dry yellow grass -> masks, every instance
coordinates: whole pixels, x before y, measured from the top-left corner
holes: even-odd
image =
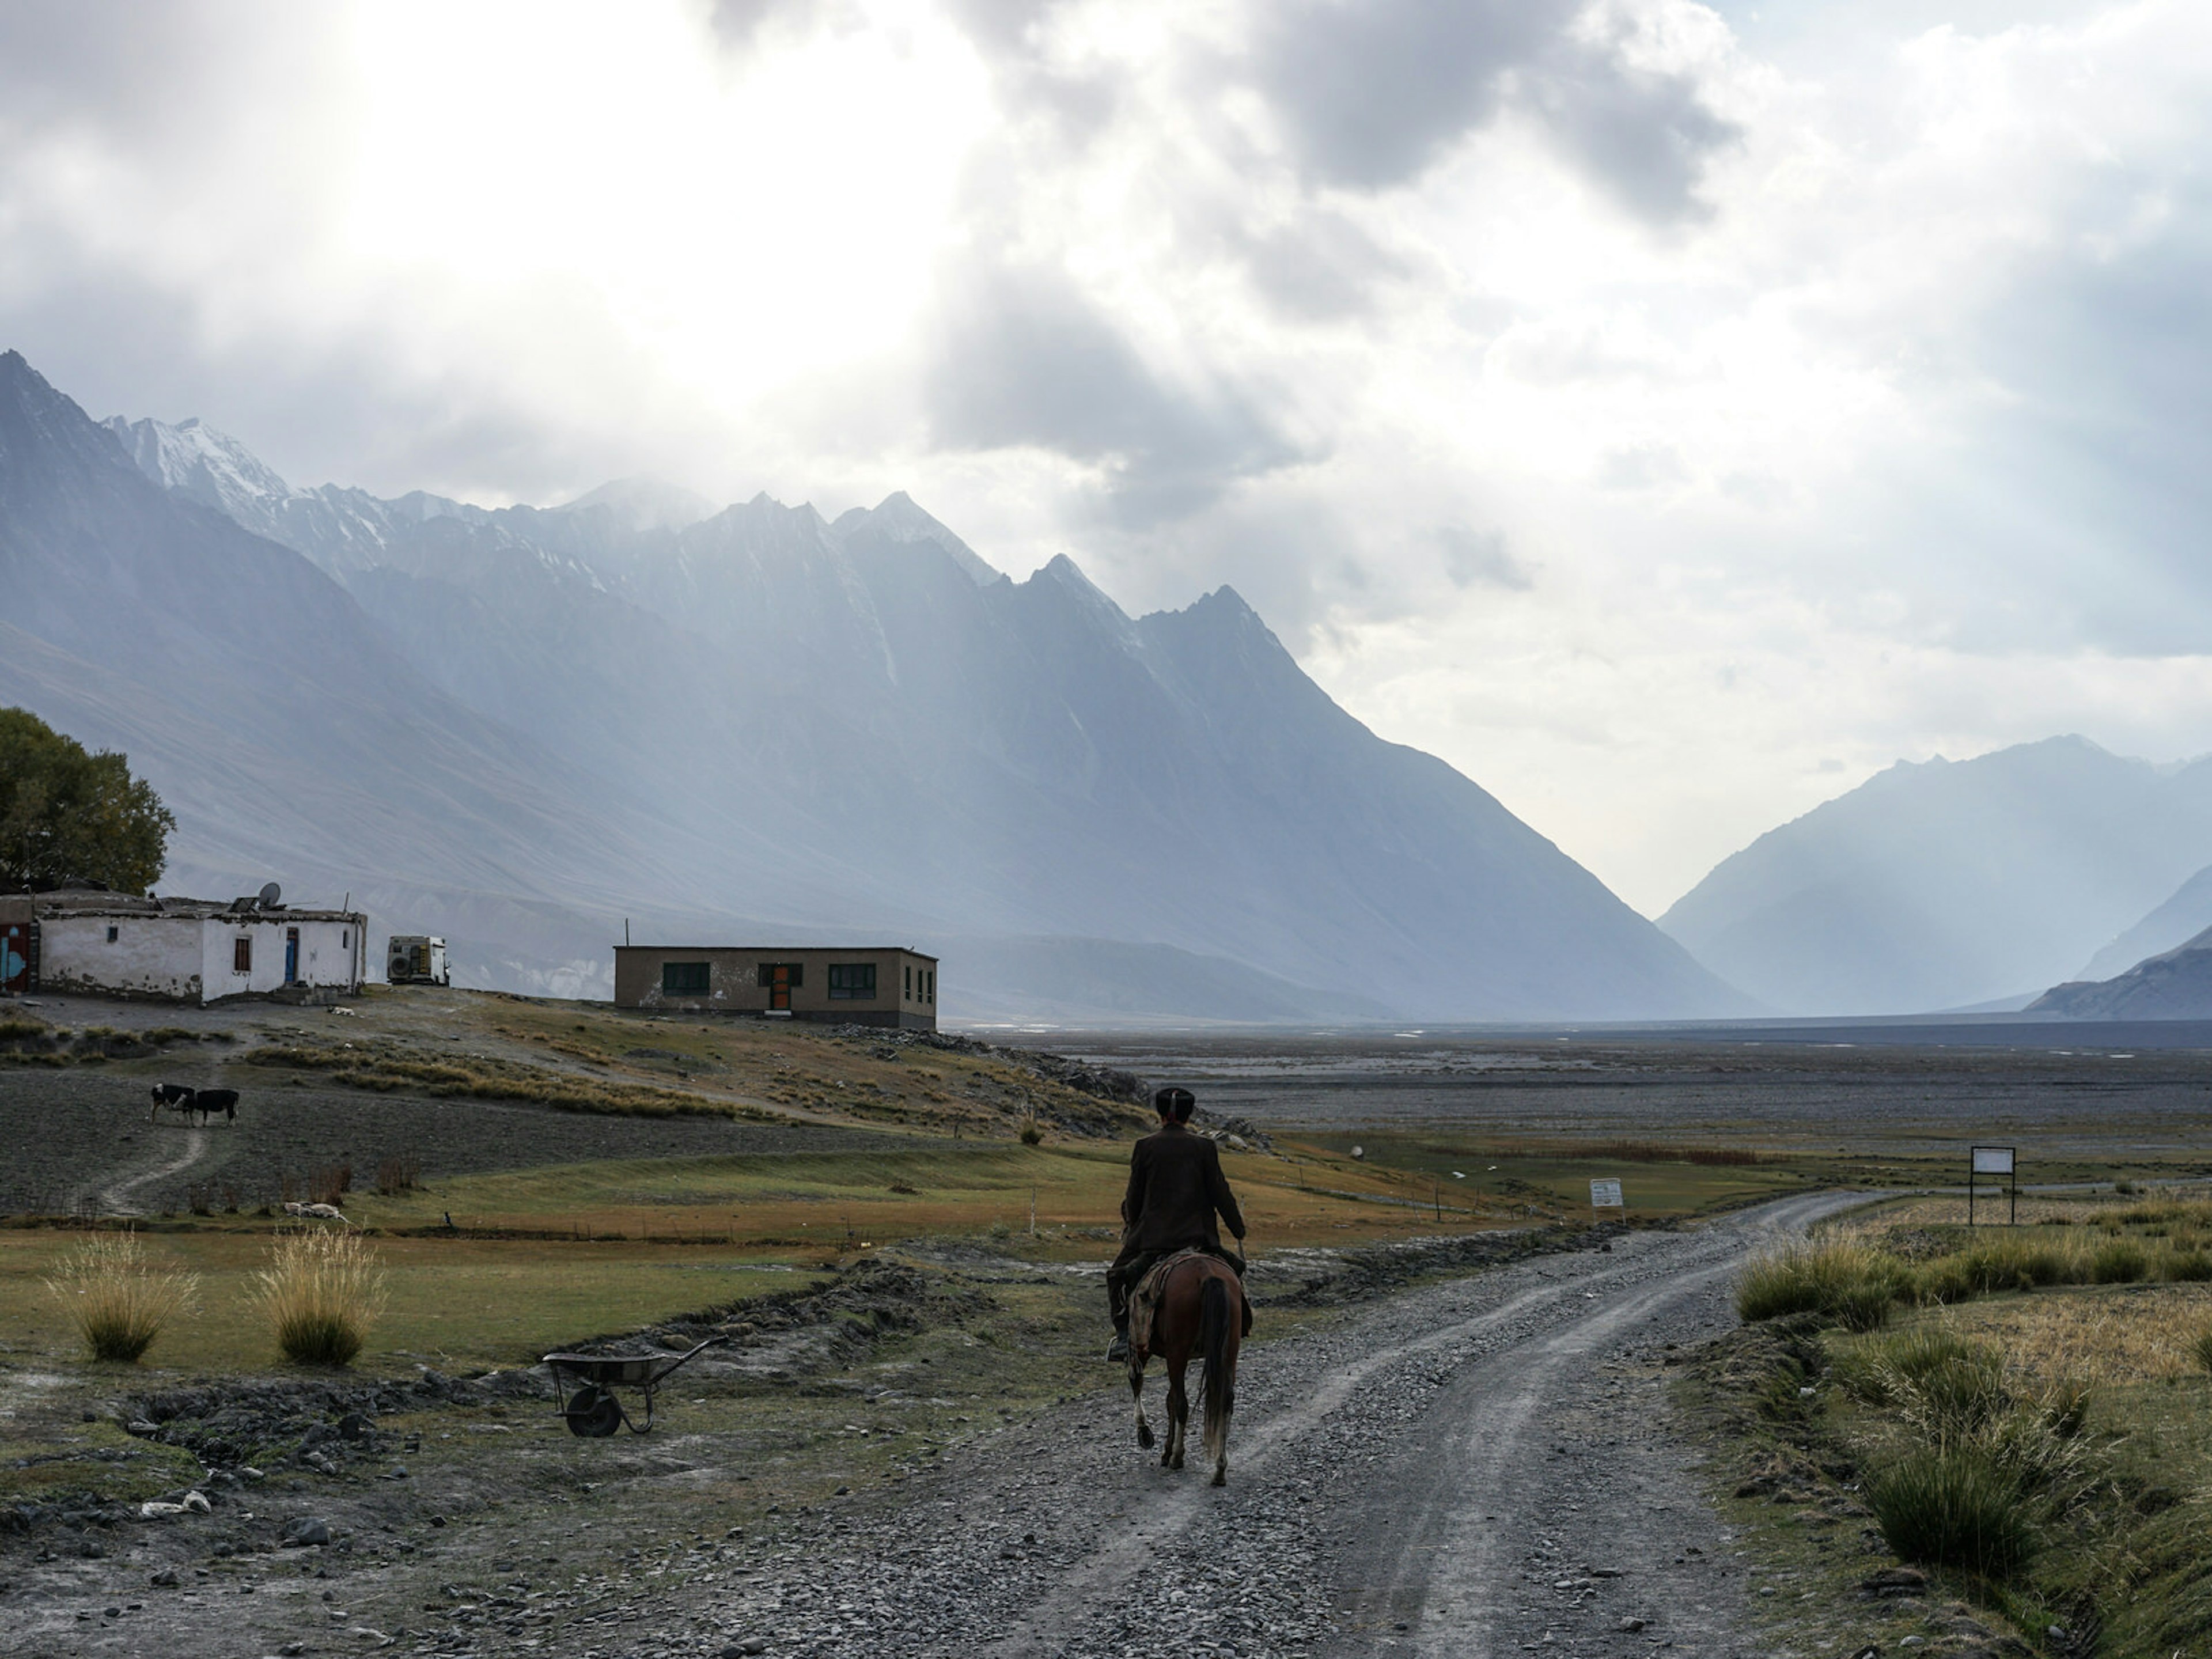
[[[296,1364],[345,1365],[359,1353],[385,1302],[385,1287],[374,1249],[356,1233],[332,1230],[278,1233],[272,1242],[269,1267],[257,1274],[248,1298],[264,1313],[283,1354]]]
[[[2202,1189],[2163,1189],[2157,1196],[2102,1194],[2075,1197],[2024,1195],[2019,1200],[2017,1217],[2020,1226],[2057,1224],[2091,1225],[2100,1224],[2136,1224],[2139,1218],[2156,1213],[2161,1223],[2212,1229],[2212,1197]],[[1968,1220],[1968,1200],[1962,1194],[1926,1194],[1887,1206],[1875,1215],[1846,1224],[1853,1233],[1881,1233],[1898,1226],[1966,1226]],[[1978,1226],[1996,1229],[2005,1222],[2008,1211],[2003,1194],[1984,1192],[1975,1200],[1974,1217]]]
[[[2195,1373],[2199,1368],[2191,1349],[2197,1337],[2212,1321],[2212,1288],[2197,1284],[2071,1291],[1966,1304],[1946,1311],[1945,1327],[1962,1336],[1989,1341],[2003,1353],[2008,1365],[2043,1384],[2071,1376],[2098,1385],[2131,1384]]]
[[[90,1237],[69,1251],[46,1284],[48,1291],[60,1303],[92,1358],[106,1362],[137,1363],[170,1320],[191,1302],[198,1285],[196,1273],[155,1267],[149,1259],[137,1235],[127,1231]]]

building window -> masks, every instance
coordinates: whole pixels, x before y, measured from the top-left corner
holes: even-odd
[[[935,970],[927,970],[927,991],[926,1000],[933,1006],[935,986]]]
[[[696,995],[707,994],[710,987],[710,965],[706,963],[664,963],[662,971],[662,990],[665,995]]]
[[[249,975],[252,970],[252,941],[251,936],[240,936],[234,940],[234,973]]]
[[[904,967],[902,972],[902,994],[905,1000],[912,1000],[914,997],[914,969],[909,963]]]
[[[828,969],[828,997],[831,1000],[873,1000],[876,995],[876,963],[836,964],[832,963]]]
[[[106,942],[111,944],[118,943],[118,927],[111,924],[106,929]]]
[[[757,969],[757,987],[766,990],[780,984],[792,988],[803,988],[803,963],[759,963]]]
[[[342,948],[350,949],[350,938],[349,930],[342,930],[342,937],[341,941]]]

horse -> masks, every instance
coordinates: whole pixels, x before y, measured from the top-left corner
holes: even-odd
[[[1166,1443],[1160,1461],[1165,1468],[1182,1468],[1190,1402],[1185,1383],[1186,1369],[1194,1352],[1205,1361],[1203,1445],[1212,1463],[1212,1486],[1226,1485],[1228,1431],[1234,1403],[1235,1376],[1242,1335],[1243,1291],[1240,1280],[1231,1265],[1217,1257],[1194,1253],[1170,1263],[1148,1331],[1133,1328],[1127,1370],[1135,1405],[1138,1445],[1149,1450],[1155,1438],[1145,1411],[1142,1393],[1148,1354],[1157,1352],[1168,1370]]]

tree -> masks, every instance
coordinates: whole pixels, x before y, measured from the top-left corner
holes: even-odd
[[[0,708],[0,890],[48,890],[71,881],[94,882],[118,891],[142,893],[149,889],[165,867],[167,840],[176,821],[149,783],[131,775],[125,755],[104,751],[94,753],[23,708]]]

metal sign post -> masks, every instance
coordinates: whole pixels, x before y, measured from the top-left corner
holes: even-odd
[[[1975,1146],[1970,1148],[1969,1194],[1969,1228],[1975,1224],[1976,1177],[1984,1175],[2005,1176],[2008,1184],[2009,1207],[2008,1224],[2016,1224],[2017,1197],[2016,1149],[2010,1146]]]
[[[1626,1209],[1622,1185],[1619,1179],[1594,1179],[1590,1181],[1591,1200],[1595,1223],[1599,1211],[1607,1207]]]

